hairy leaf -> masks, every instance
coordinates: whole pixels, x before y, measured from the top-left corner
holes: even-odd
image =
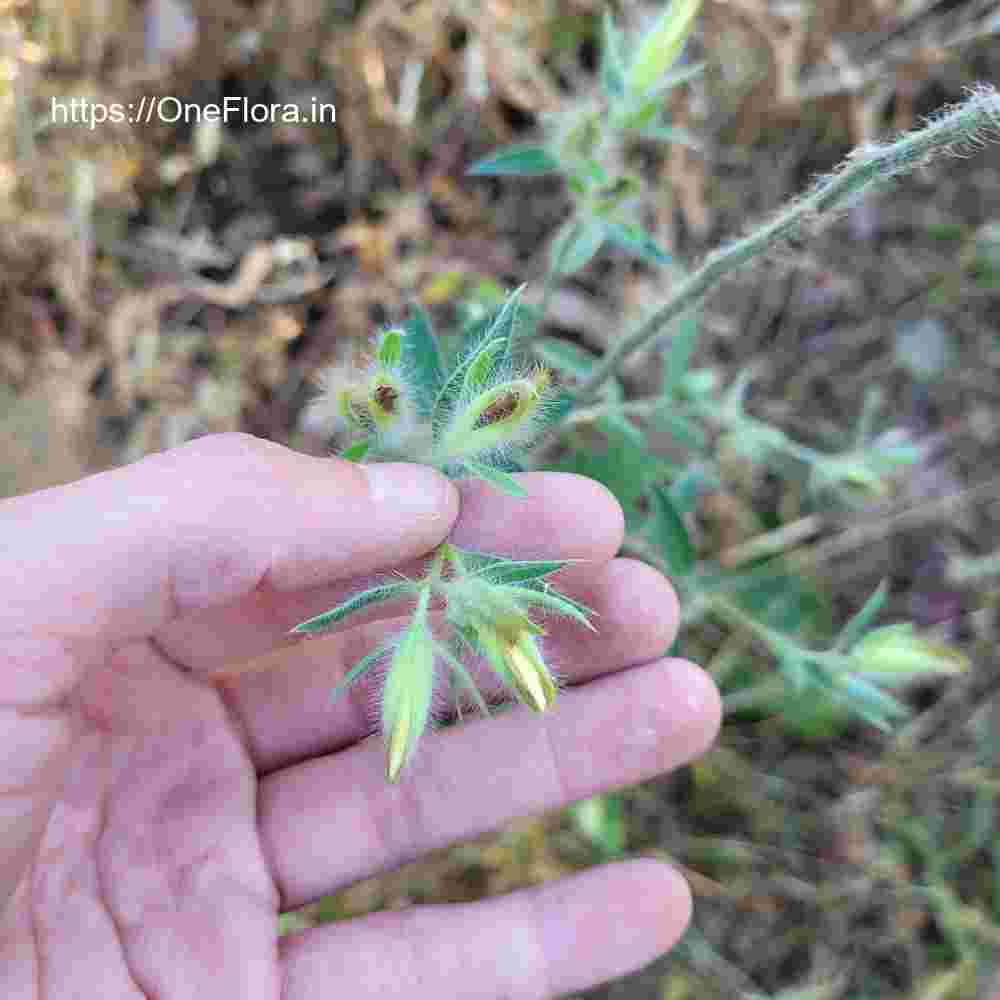
[[[402,362],[415,397],[416,408],[422,416],[429,416],[436,398],[444,381],[444,371],[438,342],[426,313],[419,306],[413,305],[403,327],[405,335],[402,339],[401,350]]]
[[[681,576],[689,574],[695,565],[695,552],[682,519],[677,512],[667,491],[659,485],[652,487],[651,493],[653,508],[651,523],[651,535],[654,542],[662,553],[672,573]]]
[[[411,582],[401,582],[374,587],[355,595],[335,608],[314,617],[297,625],[291,630],[290,634],[311,634],[326,631],[342,621],[350,615],[372,605],[398,599],[402,597],[414,594],[416,588]]]
[[[478,161],[467,170],[468,176],[539,176],[559,172],[559,164],[543,145],[532,144],[519,144],[506,147]]]
[[[482,463],[469,460],[463,460],[463,465],[470,475],[483,480],[507,495],[520,498],[527,496],[527,491],[507,472]]]
[[[478,569],[474,574],[496,584],[511,584],[540,579],[561,569],[568,564],[568,560],[526,561],[511,561],[500,559]]]
[[[349,446],[340,453],[338,457],[344,460],[352,462],[360,462],[367,454],[371,445],[370,439],[364,439]]]
[[[671,256],[659,246],[650,234],[638,226],[624,223],[612,222],[605,222],[605,231],[608,239],[616,245],[647,263],[661,266],[670,262]]]

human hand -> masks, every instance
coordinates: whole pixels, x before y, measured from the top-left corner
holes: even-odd
[[[428,468],[408,465],[362,466],[304,456],[246,435],[217,435],[81,481],[0,503],[0,725],[3,776],[0,780],[0,996],[45,998],[206,997],[295,1000],[320,996],[549,997],[629,972],[673,945],[687,922],[691,901],[683,880],[665,865],[646,859],[606,865],[554,884],[472,904],[418,907],[327,925],[278,939],[278,914],[448,843],[669,769],[704,751],[716,733],[721,707],[712,681],[690,663],[654,659],[671,641],[678,617],[674,594],[660,574],[638,562],[612,558],[622,542],[622,512],[602,486],[563,474],[527,473],[528,499],[509,499],[475,483],[451,484]],[[462,547],[523,558],[583,558],[558,574],[559,588],[597,611],[598,635],[559,621],[548,622],[547,653],[571,685],[543,717],[518,707],[495,718],[428,733],[399,786],[385,784],[381,745],[369,733],[365,684],[330,708],[330,690],[349,664],[395,626],[384,608],[329,638],[290,641],[289,627],[330,607],[378,573],[411,566],[449,534]],[[490,691],[488,670],[475,677]]]

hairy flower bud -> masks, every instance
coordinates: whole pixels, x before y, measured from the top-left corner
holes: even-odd
[[[396,782],[404,765],[413,757],[418,741],[429,720],[434,678],[435,643],[427,624],[427,593],[425,592],[410,625],[404,633],[392,659],[383,693],[382,726],[386,752],[386,780]]]
[[[535,637],[543,631],[528,616],[509,591],[481,580],[465,579],[448,587],[449,616],[453,624],[477,645],[488,663],[503,681],[515,691],[521,701],[537,712],[543,712],[555,702],[556,684],[538,648]]]
[[[399,380],[381,370],[373,376],[368,387],[367,407],[377,428],[382,432],[392,428],[399,420],[402,412],[404,388]]]
[[[917,634],[910,623],[882,627],[870,632],[855,645],[851,653],[855,671],[888,686],[896,682],[905,682],[921,676],[954,675],[968,670],[969,662],[964,655],[944,643],[924,638]]]
[[[441,450],[450,460],[474,456],[517,442],[522,442],[532,435],[534,421],[550,379],[549,371],[540,369],[530,376],[503,382],[476,394],[464,405],[457,408],[456,415],[441,443]]]

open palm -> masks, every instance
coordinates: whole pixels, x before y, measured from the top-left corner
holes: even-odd
[[[472,483],[457,489],[426,468],[398,465],[369,469],[303,456],[244,435],[219,435],[87,480],[0,503],[0,794],[0,995],[61,1000],[74,997],[239,998],[269,1000],[340,996],[550,997],[629,972],[672,945],[688,920],[690,900],[682,879],[659,862],[639,860],[605,866],[560,882],[475,904],[416,907],[277,937],[278,913],[454,841],[664,771],[701,752],[716,734],[720,706],[712,683],[690,663],[655,659],[671,643],[677,606],[666,580],[638,562],[613,558],[622,538],[621,511],[602,487],[579,477],[540,473],[523,476],[529,499],[511,500]],[[545,641],[548,658],[569,684],[554,709],[540,718],[522,709],[429,734],[398,787],[384,784],[381,744],[370,736],[370,687],[330,707],[329,692],[346,667],[401,622],[390,607],[329,638],[292,642],[286,632],[383,572],[410,567],[448,535],[465,548],[519,557],[585,559],[560,573],[559,587],[597,610],[599,635],[552,621]]]

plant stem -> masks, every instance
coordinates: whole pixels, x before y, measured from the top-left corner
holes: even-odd
[[[747,613],[736,604],[723,595],[717,593],[710,596],[709,603],[709,609],[717,612],[732,623],[741,626],[761,640],[776,654],[780,656],[789,646],[794,644],[789,638],[772,629],[751,615]]]
[[[855,150],[838,171],[821,180],[811,192],[789,206],[775,218],[750,235],[710,254],[700,268],[680,283],[672,297],[633,332],[618,341],[575,394],[579,405],[594,400],[601,385],[615,374],[624,359],[660,335],[672,321],[704,298],[707,293],[724,275],[764,252],[781,239],[795,233],[802,224],[838,207],[876,184],[912,170],[934,154],[950,147],[976,145],[986,134],[995,139],[1000,132],[1000,96],[993,88],[982,86],[972,91],[964,101],[941,114],[924,127],[885,145],[868,144]]]
[[[554,263],[546,275],[544,282],[542,296],[538,309],[536,321],[527,332],[519,335],[516,329],[511,332],[511,355],[517,359],[519,351],[526,350],[531,338],[538,334],[554,293],[557,280],[561,276],[562,270],[569,252],[582,230],[582,224],[578,219],[574,224],[569,236],[564,242]]]

